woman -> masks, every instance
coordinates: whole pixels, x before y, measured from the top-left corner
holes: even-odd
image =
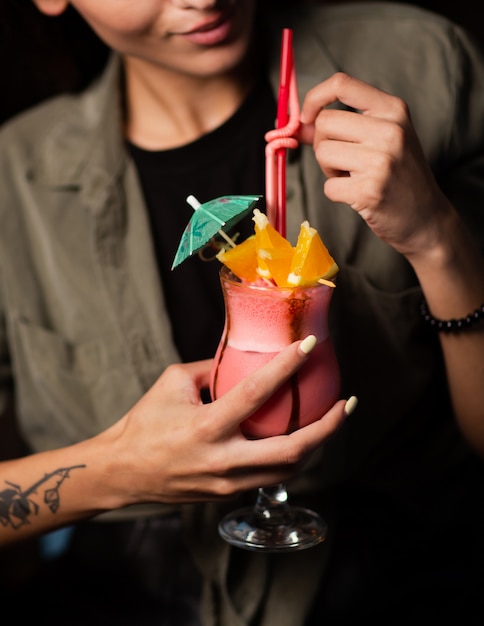
[[[323,546],[296,554],[267,556],[232,550],[219,539],[215,527],[227,505],[210,504],[182,507],[189,557],[182,551],[178,511],[150,518],[133,516],[126,522],[91,523],[77,531],[68,556],[87,558],[86,577],[101,569],[100,549],[120,541],[99,580],[110,580],[117,596],[106,612],[118,621],[128,614],[131,591],[136,623],[178,614],[188,596],[194,599],[195,611],[181,623],[281,625],[351,623],[364,616],[376,623],[410,623],[423,615],[473,615],[482,578],[481,566],[473,561],[482,522],[482,510],[473,493],[482,482],[484,333],[483,329],[484,277],[482,250],[484,63],[481,55],[460,29],[433,14],[394,4],[301,8],[283,14],[261,0],[116,0],[74,0],[70,3],[114,53],[103,75],[79,97],[61,97],[7,125],[2,132],[0,209],[3,225],[1,253],[3,316],[7,322],[2,356],[15,383],[19,420],[32,450],[52,449],[96,434],[129,409],[169,363],[209,358],[218,342],[223,316],[216,265],[193,258],[171,272],[173,255],[191,210],[183,200],[190,193],[203,200],[229,193],[264,194],[264,135],[274,124],[281,27],[292,27],[301,106],[300,149],[288,158],[288,237],[293,238],[304,218],[317,228],[341,268],[332,304],[331,330],[341,365],[344,394],[357,393],[359,412],[314,454],[290,492],[323,511],[331,532]],[[57,15],[67,7],[65,0],[35,0],[45,14]],[[204,584],[201,612],[197,604],[197,573],[189,567],[195,562]],[[122,571],[117,557],[129,541],[131,560]],[[121,595],[123,577],[127,571],[136,573]],[[450,320],[448,334],[434,320]],[[166,556],[170,542],[181,552]],[[242,237],[251,224],[240,225]],[[335,423],[344,409],[337,405]],[[143,551],[156,555],[143,561]]]

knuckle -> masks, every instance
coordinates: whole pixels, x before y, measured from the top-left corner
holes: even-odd
[[[401,154],[404,148],[406,141],[406,131],[404,127],[398,123],[394,123],[387,126],[385,134],[385,139],[389,148],[389,153],[395,155]]]
[[[225,499],[231,499],[238,495],[239,490],[235,488],[233,482],[226,477],[220,477],[214,481],[213,489],[214,493],[218,498]]]
[[[372,163],[373,169],[377,174],[380,173],[383,180],[387,178],[389,172],[390,172],[394,169],[395,159],[392,154],[385,152],[378,152],[373,155]]]
[[[334,83],[334,86],[336,89],[338,91],[345,88],[345,87],[351,79],[349,75],[344,72],[339,71],[339,72],[334,73],[332,79]]]
[[[207,410],[207,416],[200,416],[196,419],[191,420],[190,426],[192,430],[192,437],[194,441],[200,442],[204,442],[211,441],[214,437],[214,423],[212,419],[210,419],[210,414]]]
[[[409,117],[409,110],[408,106],[406,102],[400,98],[396,96],[391,96],[389,99],[389,110],[393,119],[399,124],[401,125],[405,124]]]
[[[207,464],[206,469],[209,474],[219,480],[227,480],[234,466],[234,458],[225,449],[225,447],[217,447],[217,449],[212,449],[210,454],[207,455]]]
[[[177,363],[172,363],[167,366],[164,371],[164,376],[167,377],[179,377],[183,372],[183,367],[181,364]]]

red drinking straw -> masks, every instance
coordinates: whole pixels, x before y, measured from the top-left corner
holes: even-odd
[[[299,102],[292,46],[292,31],[284,28],[282,40],[279,90],[278,95],[276,128],[265,133],[266,145],[265,153],[266,159],[266,208],[269,221],[282,236],[286,237],[286,150],[298,148],[297,132],[300,124],[299,117]]]
[[[289,118],[288,112],[291,75],[293,69],[292,30],[285,28],[282,33],[280,69],[280,80],[278,96],[277,113],[277,122],[276,127],[280,129],[287,125]],[[279,148],[276,153],[277,191],[276,195],[275,228],[284,238],[286,235],[286,148]]]

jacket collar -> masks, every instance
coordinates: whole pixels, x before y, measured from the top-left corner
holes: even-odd
[[[36,181],[49,186],[62,187],[92,187],[93,179],[97,180],[94,186],[98,190],[102,184],[109,184],[122,168],[124,151],[121,129],[122,121],[122,109],[120,99],[120,91],[117,87],[120,77],[120,58],[116,55],[112,55],[102,75],[80,96],[61,96],[51,108],[52,114],[46,121],[46,126],[35,147],[32,155],[31,172]]]

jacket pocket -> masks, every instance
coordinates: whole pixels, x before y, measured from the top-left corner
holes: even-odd
[[[22,430],[30,445],[36,450],[62,446],[93,436],[116,421],[132,406],[143,393],[141,385],[119,340],[115,335],[104,335],[78,344],[67,341],[61,335],[18,317],[13,323],[13,366],[16,385],[16,401]]]

